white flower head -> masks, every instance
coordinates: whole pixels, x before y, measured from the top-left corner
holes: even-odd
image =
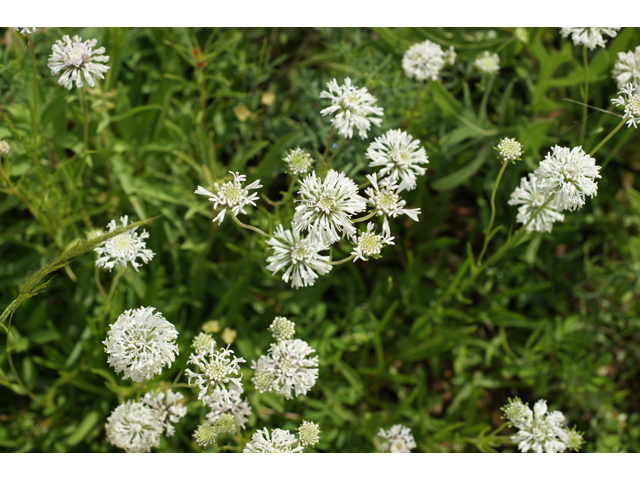
[[[310,237],[320,238],[327,244],[331,244],[340,240],[339,232],[350,238],[357,232],[350,217],[366,209],[366,200],[358,194],[358,188],[353,180],[334,170],[329,171],[324,181],[318,178],[314,171],[303,180],[299,191],[300,199],[292,223],[293,229],[299,231],[309,229]]]
[[[187,410],[186,406],[178,402],[185,397],[179,392],[173,392],[170,388],[166,392],[158,391],[154,393],[148,392],[142,399],[142,403],[152,408],[158,412],[159,416],[162,420],[163,425],[166,429],[166,436],[171,437],[175,433],[175,429],[172,423],[178,423],[182,417],[186,416]]]
[[[416,443],[410,428],[402,425],[395,425],[386,431],[381,428],[378,435],[384,438],[386,441],[381,447],[381,451],[388,453],[410,453],[411,448],[416,448]]]
[[[227,208],[229,208],[233,214],[237,216],[240,212],[246,214],[248,213],[243,209],[247,205],[255,206],[255,200],[259,199],[256,192],[250,194],[249,190],[262,188],[259,179],[244,187],[241,184],[246,180],[246,176],[238,173],[230,172],[234,177],[233,181],[226,182],[221,185],[215,184],[216,193],[213,193],[199,186],[194,193],[200,195],[208,196],[210,201],[214,203],[214,210],[220,205],[225,206],[213,220],[213,222],[218,221],[220,225],[224,219]]]
[[[513,399],[509,399],[508,404],[500,408],[505,413],[503,418],[507,419],[509,426],[515,427],[519,429],[524,428],[531,422],[533,413],[526,403],[523,403],[520,398],[517,397]]]
[[[522,177],[520,185],[512,193],[508,205],[519,205],[516,221],[525,225],[534,213],[548,201],[549,195],[542,192],[538,187],[538,181],[535,174],[529,173],[529,179]],[[549,203],[545,208],[540,211],[534,219],[526,228],[526,233],[539,232],[551,232],[553,223],[564,221],[564,215],[557,212],[553,203]]]
[[[124,450],[129,453],[149,452],[152,447],[159,447],[160,439],[163,429],[163,418],[156,410],[139,402],[129,401],[118,406],[108,418],[105,425],[107,440],[113,445]]]
[[[289,152],[283,161],[287,167],[287,171],[294,175],[299,175],[307,173],[314,161],[312,156],[307,152],[299,147],[290,151]]]
[[[103,47],[93,50],[97,43],[96,39],[84,41],[83,43],[81,38],[75,35],[72,41],[69,36],[65,35],[61,41],[58,39],[52,47],[53,53],[49,58],[48,65],[53,76],[63,72],[58,81],[59,84],[70,90],[75,80],[77,88],[83,88],[83,77],[86,82],[91,88],[95,87],[95,78],[104,79],[104,74],[111,67],[101,64],[109,61],[109,56],[104,56],[105,48]]]
[[[318,276],[328,273],[333,267],[329,263],[329,256],[319,255],[320,251],[326,250],[330,247],[321,239],[309,236],[305,238],[300,238],[300,232],[294,229],[285,231],[283,227],[279,225],[273,235],[267,242],[274,254],[267,258],[267,269],[274,274],[282,268],[286,268],[282,277],[285,282],[291,281],[294,288],[313,285]]]
[[[215,443],[217,438],[218,432],[217,426],[208,423],[200,424],[192,435],[195,441],[200,447],[204,448]]]
[[[529,44],[529,37],[530,39],[529,31],[524,27],[516,27],[515,32],[514,30],[514,35],[517,40],[525,44]]]
[[[11,148],[7,141],[0,141],[0,156],[7,156],[10,152]]]
[[[553,204],[558,212],[569,210],[573,211],[582,207],[585,202],[585,196],[592,197],[597,194],[597,186],[596,179],[601,178],[599,171],[601,167],[595,165],[595,159],[586,154],[581,147],[568,148],[555,145],[540,164],[539,168],[534,172],[537,178],[536,188],[546,195],[555,194]]]
[[[497,53],[491,53],[485,50],[482,55],[478,56],[474,62],[474,64],[481,72],[490,74],[497,73],[500,68],[500,59]]]
[[[276,341],[279,342],[292,339],[295,334],[295,323],[289,320],[285,317],[275,317],[275,318],[268,329]]]
[[[276,391],[289,399],[293,399],[292,390],[296,396],[305,395],[314,386],[318,375],[318,357],[306,358],[315,351],[306,342],[296,339],[283,341],[277,344],[271,344],[268,355],[264,355],[260,357],[257,364],[254,360],[252,367],[255,371],[253,380],[257,390],[261,392]]]
[[[420,147],[420,142],[407,133],[398,129],[388,131],[383,135],[374,139],[366,151],[366,158],[370,159],[369,167],[383,167],[379,172],[380,177],[388,176],[391,180],[400,182],[397,193],[406,190],[413,190],[416,186],[416,175],[424,175],[426,171],[420,164],[429,164],[424,147]]]
[[[377,211],[377,215],[384,217],[382,233],[389,238],[391,234],[388,220],[389,216],[395,218],[399,215],[405,214],[418,223],[418,216],[421,212],[420,208],[405,209],[406,201],[401,199],[398,193],[398,186],[395,181],[388,177],[378,182],[376,173],[365,176],[371,183],[372,187],[368,187],[365,191],[369,198],[367,202]]]
[[[259,430],[254,433],[250,442],[246,444],[243,453],[302,453],[303,447],[299,445],[294,447],[298,442],[297,438],[287,430],[283,430],[278,428],[274,429],[270,433],[268,429],[264,428],[263,430]]]
[[[179,352],[176,342],[178,333],[174,325],[167,321],[160,312],[154,313],[155,307],[141,307],[134,310],[127,310],[119,316],[115,323],[111,324],[106,340],[102,342],[105,346],[104,352],[108,354],[108,363],[117,373],[124,372],[123,379],[130,379],[135,382],[152,379],[156,374],[160,374],[165,365],[171,366]]]
[[[392,245],[394,244],[394,237],[387,236],[383,231],[383,235],[378,235],[373,232],[375,227],[373,223],[369,222],[366,231],[362,231],[356,238],[354,249],[351,254],[355,256],[353,260],[354,262],[359,259],[367,262],[369,258],[379,258],[383,246],[387,244]]]
[[[447,52],[444,52],[441,46],[429,40],[424,41],[411,46],[405,53],[402,60],[402,66],[407,76],[419,80],[437,80],[439,74],[446,62],[454,63],[456,54],[452,46]]]
[[[252,410],[248,401],[242,398],[243,390],[232,384],[229,387],[228,395],[224,395],[221,390],[213,390],[210,395],[206,395],[203,399],[203,403],[210,408],[210,412],[206,414],[207,421],[211,424],[216,424],[223,414],[233,414],[235,424],[242,429],[244,429]]]
[[[636,46],[635,51],[621,52],[618,53],[618,59],[614,65],[612,76],[616,79],[619,89],[623,88],[630,82],[636,89],[640,89],[640,46]]]
[[[215,345],[215,341],[212,335],[202,332],[194,338],[192,342],[191,347],[197,354],[209,351],[211,344]]]
[[[154,252],[146,247],[145,239],[149,238],[149,233],[143,230],[141,234],[136,233],[137,227],[134,228],[107,240],[98,247],[93,250],[99,254],[96,262],[96,266],[111,270],[115,265],[119,264],[126,268],[127,263],[131,263],[132,266],[137,272],[140,265],[137,261],[138,257],[146,264],[153,258]],[[114,219],[107,225],[108,233],[112,232],[118,227]],[[127,226],[128,222],[128,216],[124,216],[119,218],[123,226]]]
[[[503,162],[511,161],[510,162],[515,164],[515,160],[521,160],[520,156],[524,153],[522,149],[522,145],[514,138],[503,138],[495,149]]]
[[[576,431],[575,425],[572,429],[565,427],[566,440],[565,441],[567,448],[576,452],[580,450],[582,444],[585,443],[581,432]]]
[[[597,46],[604,48],[606,41],[603,37],[603,35],[607,35],[612,38],[617,36],[618,31],[622,28],[618,27],[563,27],[559,29],[562,37],[566,37],[571,36],[574,45],[585,45],[588,49],[593,49]]]
[[[352,85],[350,78],[346,77],[343,85],[339,85],[335,79],[327,83],[328,91],[322,91],[319,98],[327,98],[331,100],[332,105],[320,111],[322,116],[338,112],[332,120],[332,124],[337,127],[340,135],[347,138],[352,138],[354,127],[358,129],[358,133],[362,139],[367,138],[367,132],[370,128],[372,124],[380,126],[382,120],[371,115],[383,116],[383,108],[374,106],[376,102],[376,98],[369,94],[366,88],[358,88]]]
[[[234,352],[228,348],[219,350],[215,350],[215,343],[210,343],[208,351],[202,351],[196,355],[191,354],[187,363],[197,365],[202,373],[196,373],[186,368],[185,373],[189,376],[188,382],[190,386],[193,379],[200,390],[198,397],[201,401],[208,394],[210,387],[215,391],[217,390],[227,401],[230,398],[227,386],[230,382],[240,389],[242,389],[240,368],[238,364],[246,361],[242,358],[235,357]]]
[[[616,105],[625,107],[625,117],[627,121],[628,128],[632,126],[636,129],[640,120],[640,91],[630,83],[628,83],[625,87],[620,90],[618,98],[611,100]]]
[[[298,429],[298,434],[300,445],[305,446],[313,446],[319,442],[321,431],[320,426],[313,422],[309,422],[304,419],[302,425]]]
[[[15,32],[19,32],[22,36],[32,35],[37,29],[37,27],[9,27],[11,31]]]

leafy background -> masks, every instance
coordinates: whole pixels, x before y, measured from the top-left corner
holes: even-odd
[[[116,272],[96,272],[94,253],[87,253],[56,273],[47,290],[22,304],[0,335],[0,451],[95,452],[116,451],[105,439],[104,420],[120,402],[184,377],[190,342],[207,320],[218,320],[219,332],[246,361],[245,380],[251,377],[250,361],[267,351],[271,338],[266,329],[275,315],[285,315],[297,323],[297,334],[319,352],[320,377],[308,396],[286,401],[274,394],[259,395],[245,382],[254,413],[245,432],[208,451],[240,451],[257,427],[297,428],[302,418],[319,422],[324,433],[316,451],[365,452],[379,448],[378,429],[400,423],[411,427],[421,452],[514,451],[498,409],[516,394],[531,405],[542,397],[585,433],[585,451],[640,451],[640,319],[640,196],[636,174],[640,166],[637,130],[624,128],[595,157],[604,168],[597,196],[547,234],[530,234],[459,297],[439,301],[466,257],[467,241],[478,253],[489,214],[488,199],[500,166],[492,149],[502,136],[516,137],[525,147],[524,161],[508,167],[498,190],[496,225],[505,225],[490,244],[490,253],[503,243],[517,211],[506,203],[521,176],[533,171],[552,145],[579,146],[583,107],[566,99],[582,100],[582,51],[552,29],[528,29],[528,42],[516,38],[515,29],[95,29],[46,28],[34,34],[39,93],[38,138],[34,145],[31,129],[32,80],[31,60],[25,39],[6,30],[0,48],[0,137],[12,143],[10,176],[34,211],[4,189],[0,192],[0,309],[10,304],[30,275],[84,237],[85,233],[125,214],[135,221],[161,215],[146,227],[156,257],[138,272],[128,268],[107,308],[95,278],[108,288]],[[233,169],[266,186],[259,192],[276,201],[289,184],[281,161],[287,149],[298,146],[322,152],[331,124],[318,111],[327,104],[318,98],[327,80],[348,78],[371,91],[385,111],[383,126],[370,132],[369,140],[391,128],[402,128],[414,102],[417,85],[401,71],[402,54],[411,44],[428,39],[457,50],[457,62],[423,90],[409,132],[425,146],[431,163],[415,190],[404,195],[409,206],[422,208],[420,222],[392,220],[396,246],[384,248],[382,260],[341,265],[310,287],[294,291],[267,271],[265,241],[228,221],[214,226],[209,202],[192,194],[198,184],[209,188]],[[101,343],[109,326],[124,309],[154,306],[179,329],[180,355],[174,365],[145,385],[124,381],[108,367]],[[53,42],[65,34],[97,39],[111,57],[109,75],[88,92],[91,162],[76,185],[83,148],[81,91],[61,88],[46,66]],[[617,89],[610,73],[617,54],[640,44],[640,30],[625,27],[607,46],[589,53],[590,104],[607,110]],[[205,414],[192,390],[181,388],[189,409],[174,437],[162,440],[160,451],[199,451],[190,436]],[[369,141],[348,140],[332,165],[362,183],[369,172],[364,154]],[[292,205],[277,210],[263,201],[243,219],[266,230],[291,218]],[[594,147],[620,120],[590,109],[585,150]],[[501,71],[495,78],[480,75],[471,63],[483,50],[500,51]],[[344,241],[335,257],[347,256],[349,246]]]

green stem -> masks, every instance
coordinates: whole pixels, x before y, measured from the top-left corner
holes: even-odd
[[[271,203],[275,206],[279,206],[283,204],[288,201],[291,197],[297,181],[299,177],[299,175],[295,175],[292,179],[291,181],[288,189],[284,196],[277,202],[273,202]]]
[[[586,45],[583,45],[583,56],[585,76],[584,97],[583,117],[582,128],[581,126],[580,144],[583,144],[586,134],[587,121],[588,111],[588,100],[589,80],[588,57],[587,53],[587,49]]]
[[[28,44],[32,60],[33,88],[33,98],[32,123],[32,130],[34,146],[37,145],[37,119],[38,105],[37,82],[37,76],[36,59],[32,39],[32,35],[28,35]]]
[[[328,263],[331,265],[339,265],[347,262],[355,258],[355,255],[350,255],[350,256],[344,259],[336,261],[332,261]]]
[[[484,242],[482,249],[477,261],[477,264],[480,265],[489,243],[491,237],[491,233],[493,225],[495,218],[495,198],[497,190],[499,183],[509,161],[504,161],[493,187],[490,203],[491,207],[491,214],[489,223],[485,231],[485,235]]]
[[[323,155],[320,165],[319,172],[323,172],[322,171],[325,165],[325,161],[331,144],[331,141],[335,127],[335,126],[336,125],[332,124],[330,131],[325,149]]]
[[[615,135],[622,127],[624,125],[626,121],[626,117],[624,117],[614,130],[613,130],[594,148],[589,154],[589,156],[592,156]]]
[[[332,161],[334,159],[344,143],[346,139],[344,136],[333,153],[324,166],[322,172],[326,173],[327,172]]]
[[[86,98],[86,85],[83,85],[82,92],[82,98],[84,121],[84,142],[83,161],[77,178],[76,183],[81,180],[87,161],[88,145],[88,126],[89,128],[88,119],[88,112]]]
[[[237,225],[241,226],[240,227],[254,231],[268,238],[271,238],[272,236],[258,228],[250,225],[245,224],[239,221],[235,215],[231,211],[231,216]]]
[[[424,84],[424,80],[421,80],[417,89],[414,101],[414,104],[409,116],[402,130],[406,130],[409,126],[413,118],[418,106],[420,98],[420,95]]]
[[[363,222],[370,219],[371,218],[376,215],[377,211],[375,210],[373,210],[373,211],[364,217],[354,219],[354,220],[351,221],[354,223]]]

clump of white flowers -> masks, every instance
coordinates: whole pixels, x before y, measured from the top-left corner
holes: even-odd
[[[571,36],[574,45],[585,45],[588,49],[593,49],[597,46],[604,48],[606,41],[603,37],[604,34],[610,37],[615,37],[620,29],[619,27],[563,27],[559,29],[561,34],[564,38]]]
[[[183,404],[178,402],[185,397],[179,392],[173,392],[170,388],[165,393],[161,391],[146,393],[142,399],[142,403],[152,408],[158,412],[159,416],[162,420],[163,425],[166,429],[166,436],[171,437],[175,433],[175,429],[172,423],[178,423],[180,419],[186,415],[188,409]]]
[[[500,59],[497,53],[491,53],[485,50],[482,55],[476,58],[474,64],[481,72],[491,74],[498,72],[500,68]]]
[[[622,52],[618,52],[618,59],[614,65],[612,73],[613,77],[616,79],[619,89],[623,88],[630,82],[636,89],[640,88],[640,46],[637,46],[634,51]]]
[[[163,428],[163,419],[160,413],[147,405],[130,400],[118,406],[108,418],[105,425],[107,440],[113,445],[124,450],[128,453],[134,453],[149,452],[152,447],[158,448]]]
[[[6,156],[10,153],[11,149],[10,145],[5,141],[0,141],[0,156]]]
[[[519,205],[516,221],[523,224],[527,224],[534,213],[548,201],[549,195],[541,192],[537,185],[538,182],[535,174],[529,173],[529,179],[523,177],[520,184],[512,193],[508,205]],[[549,203],[537,214],[532,222],[527,225],[526,230],[527,233],[538,232],[551,232],[553,223],[564,221],[564,215],[557,212],[555,206]]]
[[[323,181],[313,172],[303,180],[299,191],[300,199],[292,223],[293,229],[299,231],[308,229],[311,237],[321,238],[326,244],[331,244],[341,240],[339,233],[350,238],[357,232],[351,219],[353,215],[366,209],[366,200],[358,194],[358,188],[355,182],[342,173],[330,169]]]
[[[537,401],[532,410],[518,398],[514,399],[509,399],[509,403],[503,407],[504,418],[508,420],[509,425],[518,429],[518,433],[511,437],[511,441],[518,444],[518,449],[524,452],[531,450],[536,453],[558,453],[563,452],[568,448],[577,451],[583,442],[581,434],[574,429],[565,428],[566,420],[561,411],[548,412],[546,401],[542,399]]]
[[[427,169],[419,165],[430,163],[425,151],[418,140],[413,140],[413,136],[399,129],[388,131],[383,135],[374,139],[368,148],[365,155],[370,160],[369,167],[383,167],[379,172],[380,177],[388,177],[393,181],[401,180],[397,191],[416,189],[416,175],[424,175]]]
[[[495,149],[498,153],[503,162],[509,161],[515,164],[515,160],[521,160],[520,156],[524,153],[522,149],[522,145],[514,138],[503,138]]]
[[[394,245],[394,237],[390,237],[385,234],[379,235],[374,233],[375,227],[373,223],[368,223],[366,231],[361,231],[359,235],[356,238],[354,249],[351,253],[354,257],[353,261],[359,260],[368,261],[369,257],[376,258],[380,258],[380,255],[383,245]]]
[[[137,227],[134,228],[107,240],[98,247],[93,250],[99,254],[96,262],[96,266],[111,270],[115,265],[119,264],[126,268],[127,263],[131,263],[132,266],[137,272],[140,265],[137,261],[139,257],[146,265],[154,256],[154,252],[146,247],[145,239],[149,238],[149,233],[143,230],[141,234],[136,233]],[[112,232],[118,227],[114,219],[107,225],[108,233]],[[119,218],[123,226],[127,226],[128,222],[128,216],[124,216]]]
[[[106,340],[102,342],[105,346],[105,351],[108,355],[108,364],[114,368],[116,373],[124,372],[123,379],[130,379],[136,382],[152,379],[154,375],[160,374],[165,365],[171,366],[179,352],[176,343],[178,333],[174,325],[167,321],[160,312],[154,313],[154,307],[141,307],[134,310],[128,310],[119,316],[115,323],[111,325]]]
[[[105,48],[103,47],[93,50],[97,43],[96,39],[84,41],[79,37],[74,35],[73,40],[66,34],[61,41],[59,39],[52,47],[53,53],[49,58],[48,65],[53,76],[63,72],[58,81],[59,84],[71,90],[74,80],[78,89],[83,87],[83,76],[85,81],[92,89],[95,85],[95,78],[104,79],[104,74],[111,67],[101,64],[109,61],[109,56],[104,56]]]
[[[187,363],[195,365],[201,370],[201,373],[196,373],[186,368],[185,373],[189,376],[188,382],[190,386],[193,380],[200,390],[198,397],[201,401],[208,393],[210,388],[214,391],[218,391],[227,401],[229,398],[229,392],[227,386],[230,382],[240,389],[242,388],[240,368],[238,364],[246,361],[242,358],[235,357],[234,352],[228,348],[219,350],[215,350],[215,343],[211,343],[208,350],[199,352],[196,354],[191,354]]]
[[[199,195],[208,196],[210,201],[214,203],[214,209],[217,209],[218,205],[223,205],[224,207],[212,221],[221,224],[224,219],[227,208],[229,208],[235,217],[240,213],[247,214],[244,208],[247,205],[255,206],[255,200],[259,199],[256,192],[250,194],[248,190],[258,189],[262,187],[259,179],[246,186],[242,187],[242,182],[246,181],[246,176],[235,172],[230,172],[234,177],[233,181],[223,183],[223,185],[215,184],[216,193],[213,193],[199,186],[194,193]]]
[[[250,415],[251,415],[251,407],[248,401],[242,398],[243,390],[233,385],[229,385],[228,395],[224,395],[221,390],[213,390],[211,394],[206,396],[202,400],[204,405],[210,407],[210,412],[206,414],[207,421],[211,424],[215,424],[223,414],[232,414],[234,418],[235,423],[239,428],[244,429]]]
[[[357,130],[362,139],[366,138],[371,125],[380,126],[382,120],[372,115],[383,116],[383,108],[374,106],[377,101],[365,88],[357,88],[351,84],[351,79],[346,77],[342,86],[334,79],[326,84],[328,91],[321,92],[320,98],[331,99],[332,105],[322,110],[321,115],[336,113],[331,123],[337,128],[340,135],[347,138],[352,138],[354,126]]]
[[[304,448],[300,445],[295,446],[298,442],[297,438],[287,430],[276,428],[270,432],[266,427],[262,430],[259,430],[254,433],[250,442],[246,444],[243,453],[301,453]]]
[[[616,105],[625,107],[625,119],[626,117],[628,127],[632,127],[637,128],[638,123],[640,123],[640,93],[636,93],[637,89],[629,82],[619,93],[620,97],[611,100]]]
[[[597,194],[597,186],[596,179],[601,178],[599,171],[601,167],[595,165],[595,159],[585,153],[581,147],[568,148],[555,145],[540,164],[539,168],[534,172],[537,178],[537,188],[545,195],[554,195],[553,203],[557,211],[561,212],[567,209],[573,211],[582,207],[585,202],[585,196],[592,197]]]
[[[22,35],[24,36],[31,35],[37,30],[37,27],[9,27],[10,30],[14,32],[18,32]]]
[[[454,63],[456,54],[452,46],[448,51],[444,52],[441,46],[429,40],[424,41],[411,46],[405,53],[402,60],[402,66],[407,76],[421,81],[429,79],[433,80],[437,80],[439,74],[446,62]]]
[[[397,424],[393,426],[387,431],[381,428],[378,435],[384,438],[386,442],[380,446],[383,453],[410,453],[410,450],[417,446],[414,438],[411,433],[411,429],[405,426]]]
[[[283,160],[287,167],[287,171],[294,175],[299,175],[307,173],[314,161],[312,156],[307,152],[299,147],[295,149],[291,150]]]
[[[285,317],[275,317],[274,321],[273,321],[268,329],[276,341],[279,342],[292,339],[295,334],[295,326],[294,322],[290,321]]]
[[[274,274],[283,268],[287,268],[282,277],[285,282],[291,281],[293,287],[297,289],[303,286],[312,286],[319,275],[323,275],[331,271],[332,267],[329,263],[329,256],[319,255],[320,251],[327,250],[329,246],[322,239],[310,236],[302,239],[299,231],[294,228],[293,232],[285,229],[280,224],[267,243],[273,251],[273,255],[267,258],[267,269]]]
[[[215,341],[212,335],[202,332],[194,338],[190,347],[198,354],[203,352],[207,352],[210,348],[212,343],[215,348]]]
[[[304,419],[302,425],[298,428],[298,432],[299,442],[303,447],[316,445],[319,441],[321,432],[320,426],[313,422],[309,422]]]
[[[370,175],[366,175],[372,186],[367,188],[365,192],[369,198],[367,201],[374,209],[378,216],[383,216],[383,233],[386,237],[390,237],[390,228],[388,220],[389,216],[395,218],[399,215],[406,215],[416,222],[419,221],[418,216],[421,212],[420,208],[405,209],[406,201],[401,199],[398,193],[399,187],[396,182],[391,177],[387,177],[378,183],[377,174],[374,173]]]

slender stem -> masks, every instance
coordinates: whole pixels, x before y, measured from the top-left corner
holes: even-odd
[[[200,72],[202,78],[200,84],[201,103],[202,115],[202,119],[201,123],[202,125],[203,131],[205,131],[206,125],[206,111],[207,103],[206,88],[204,71],[202,69]]]
[[[363,222],[370,219],[371,218],[376,215],[377,211],[375,210],[373,210],[373,211],[364,217],[357,218],[352,220],[353,223]]]
[[[407,120],[404,125],[403,130],[406,130],[409,126],[413,118],[418,106],[420,98],[420,95],[424,84],[424,80],[421,80],[417,89],[416,88],[416,93],[413,107]]]
[[[289,186],[288,190],[278,202],[269,202],[274,206],[279,206],[285,203],[285,202],[289,200],[295,187],[295,185],[299,177],[299,175],[295,175],[292,179]]]
[[[581,145],[584,141],[586,133],[588,110],[588,100],[589,80],[588,57],[587,53],[587,49],[586,45],[583,45],[583,56],[585,76],[584,95],[583,119],[581,130],[580,141]]]
[[[38,105],[37,82],[37,76],[36,59],[32,39],[32,35],[28,35],[28,44],[32,60],[33,88],[33,98],[32,123],[32,129],[33,139],[34,145],[37,145],[37,119]]]
[[[495,218],[495,199],[497,188],[499,184],[504,171],[505,171],[508,161],[503,161],[503,164],[500,170],[497,178],[494,184],[490,202],[491,208],[491,214],[489,223],[485,231],[485,235],[484,242],[482,249],[477,261],[477,264],[480,265],[489,243],[492,229]]]
[[[595,155],[595,153],[613,137],[622,127],[625,123],[626,121],[626,117],[624,117],[614,130],[612,130],[594,149],[588,154],[591,156]]]
[[[333,153],[326,163],[325,171],[326,169],[327,171],[329,167],[331,163],[331,162],[335,157],[341,148],[344,143],[346,139],[344,136]]]
[[[104,305],[105,307],[105,312],[108,308],[113,298],[116,288],[116,287],[124,273],[125,269],[125,267],[121,267],[115,277],[110,287],[108,295]]]
[[[84,143],[83,162],[80,169],[76,182],[80,181],[87,162],[88,144],[88,126],[89,128],[88,119],[88,112],[86,98],[86,85],[83,85],[82,90],[83,116],[84,114]]]
[[[100,272],[98,267],[94,267],[95,275],[95,281],[98,288],[103,298],[106,297],[106,293],[104,289],[100,280]]]
[[[324,163],[328,153],[331,143],[331,141],[335,127],[335,124],[332,124],[330,131],[325,149],[323,155],[320,166],[319,171],[322,171],[322,168],[324,168]]]
[[[339,265],[347,262],[355,258],[355,255],[350,255],[350,256],[344,259],[336,261],[332,261],[328,263],[331,265]]]
[[[272,236],[258,228],[250,225],[245,224],[239,221],[235,215],[235,214],[231,213],[231,215],[236,224],[243,228],[251,230],[256,232],[266,237],[271,238]]]

